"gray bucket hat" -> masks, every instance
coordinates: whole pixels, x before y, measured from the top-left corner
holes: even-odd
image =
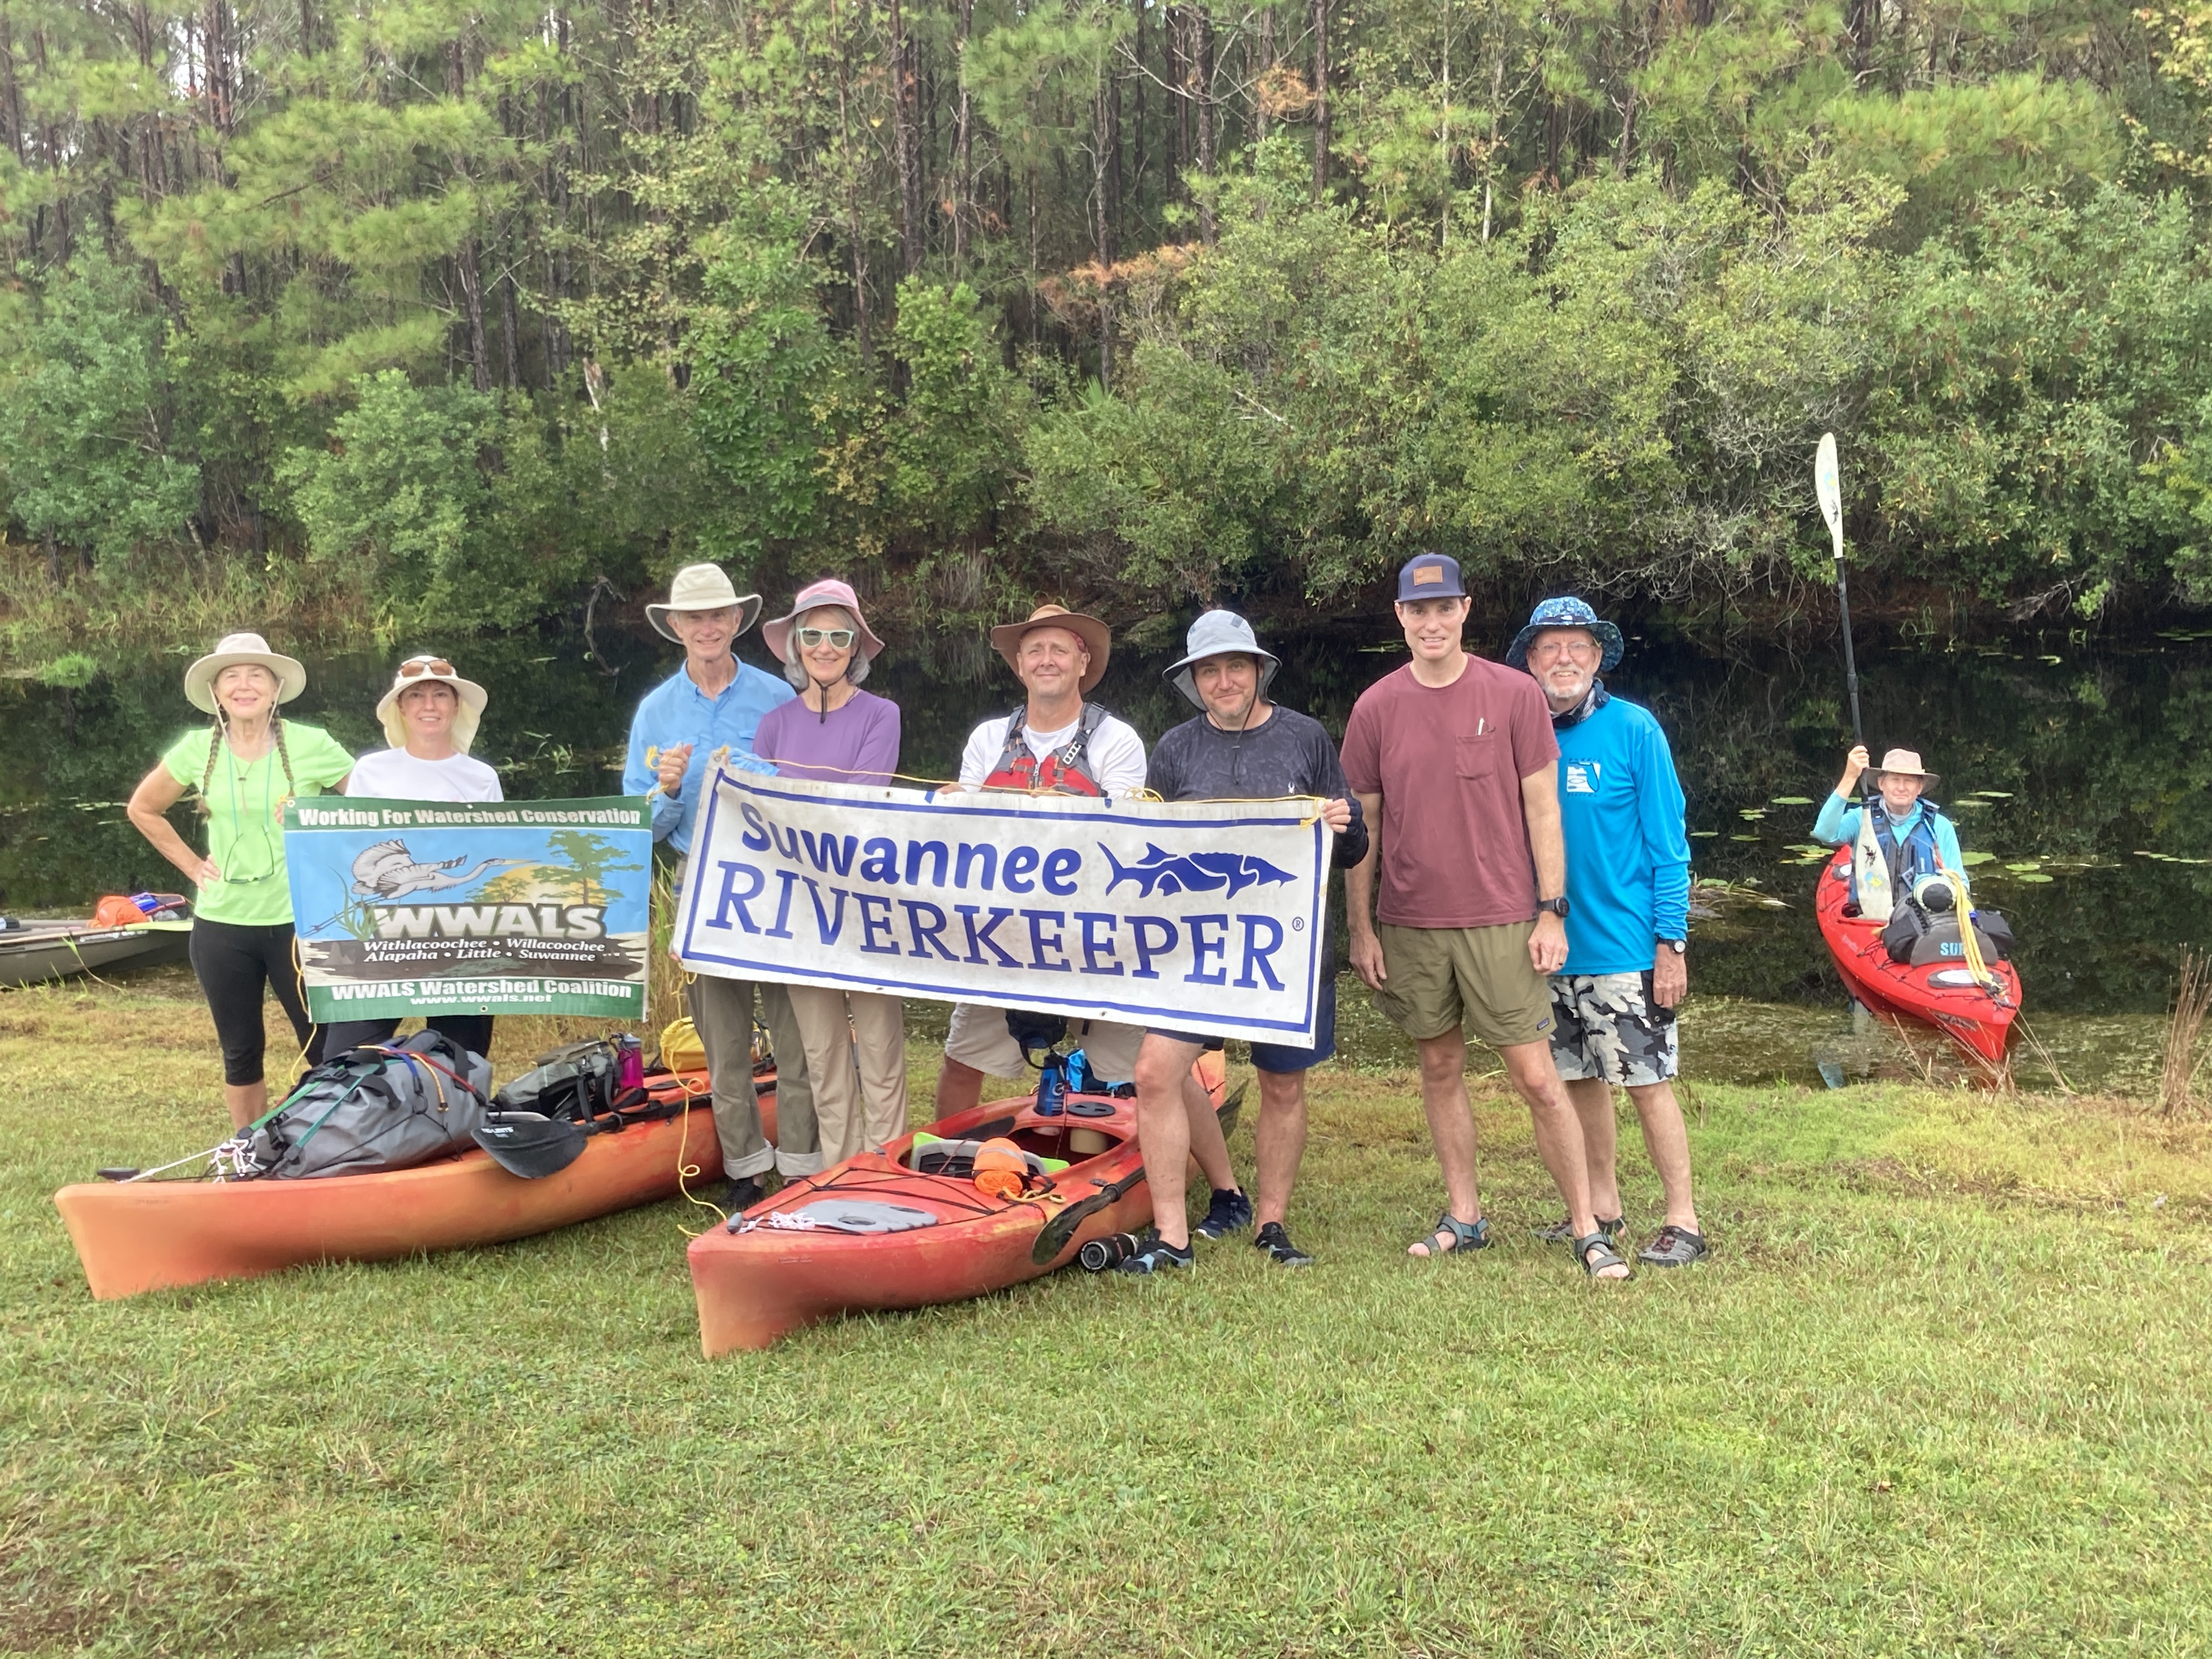
[[[1237,612],[1218,609],[1204,611],[1194,623],[1187,634],[1187,654],[1164,672],[1193,705],[1204,709],[1204,701],[1196,690],[1191,665],[1206,658],[1227,654],[1248,654],[1261,664],[1259,691],[1264,696],[1280,665],[1279,658],[1260,647],[1249,623]]]

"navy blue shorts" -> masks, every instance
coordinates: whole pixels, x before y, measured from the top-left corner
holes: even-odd
[[[1334,975],[1325,975],[1316,1013],[1315,1042],[1312,1047],[1290,1047],[1255,1042],[1250,1045],[1252,1062],[1259,1070],[1282,1074],[1301,1073],[1331,1058],[1334,1053],[1336,1000]],[[1182,1042],[1194,1044],[1206,1050],[1221,1050],[1224,1041],[1222,1037],[1148,1027],[1146,1035],[1156,1035]]]

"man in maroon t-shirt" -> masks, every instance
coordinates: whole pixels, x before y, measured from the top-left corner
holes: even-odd
[[[1548,977],[1565,962],[1565,861],[1557,787],[1558,749],[1546,700],[1528,676],[1467,654],[1461,635],[1469,607],[1455,560],[1425,553],[1401,570],[1396,611],[1413,660],[1363,692],[1352,714],[1342,747],[1343,770],[1374,837],[1366,859],[1346,872],[1351,962],[1384,1013],[1419,1047],[1424,1104],[1450,1202],[1431,1236],[1409,1248],[1419,1257],[1481,1249],[1492,1242],[1477,1191],[1475,1133],[1464,1084],[1466,1030],[1497,1050],[1532,1115],[1536,1146],[1567,1206],[1577,1257],[1593,1278],[1623,1279],[1630,1270],[1591,1215],[1582,1132],[1551,1056]]]

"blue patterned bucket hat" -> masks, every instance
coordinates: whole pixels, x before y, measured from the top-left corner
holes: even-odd
[[[1504,658],[1509,665],[1526,670],[1526,654],[1537,633],[1551,629],[1580,628],[1588,631],[1599,641],[1602,653],[1599,673],[1609,672],[1620,661],[1625,650],[1622,635],[1614,624],[1600,619],[1589,604],[1573,596],[1545,599],[1534,608],[1526,626],[1516,635]]]

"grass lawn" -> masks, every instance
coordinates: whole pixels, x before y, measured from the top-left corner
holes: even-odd
[[[90,1301],[49,1194],[99,1165],[178,1156],[221,1133],[212,1039],[186,980],[150,982],[0,996],[0,1104],[13,1138],[0,1176],[7,1330],[0,1345],[0,1651],[29,1654],[1273,1655],[2201,1654],[2212,1650],[2212,1125],[2172,1125],[2125,1103],[1986,1098],[1886,1085],[1838,1092],[1696,1086],[1692,1128],[1711,1262],[1598,1288],[1526,1233],[1555,1214],[1519,1107],[1480,1084],[1486,1200],[1505,1247],[1473,1259],[1417,1265],[1401,1255],[1440,1205],[1411,1079],[1325,1067],[1293,1231],[1322,1265],[1285,1274],[1238,1243],[1208,1248],[1194,1275],[1158,1283],[1065,1273],[985,1302],[817,1328],[767,1353],[701,1359],[679,1227],[701,1212],[672,1203],[507,1247],[378,1267],[336,1267],[108,1304]],[[1629,1213],[1648,1237],[1657,1194],[1636,1150]],[[933,1056],[916,1041],[917,1109],[926,1107]]]

